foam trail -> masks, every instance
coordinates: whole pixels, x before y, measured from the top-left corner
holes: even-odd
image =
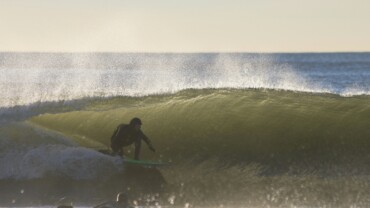
[[[91,149],[78,147],[70,147],[62,145],[43,145],[36,148],[31,148],[23,150],[10,151],[3,153],[0,159],[1,172],[0,179],[14,178],[17,179],[31,179],[42,178],[48,176],[61,176],[76,179],[93,179],[105,177],[108,178],[113,174],[122,171],[122,164],[121,159],[103,155]]]
[[[60,176],[75,179],[92,179],[108,177],[112,174],[122,171],[122,162],[120,159],[105,155],[91,149],[81,147],[70,138],[56,132],[47,130],[31,124],[22,122],[18,122],[0,126],[0,179],[36,179],[48,176]]]

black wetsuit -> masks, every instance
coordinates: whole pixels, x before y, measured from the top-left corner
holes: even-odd
[[[125,124],[120,124],[116,129],[113,134],[111,138],[111,147],[113,151],[114,154],[123,155],[122,148],[123,147],[130,145],[134,143],[135,143],[135,159],[139,160],[139,156],[141,147],[141,140],[143,140],[147,143],[150,148],[153,148],[149,139],[141,130],[137,131],[134,126],[129,125]]]

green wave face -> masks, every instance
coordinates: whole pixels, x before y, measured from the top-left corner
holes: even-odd
[[[94,101],[82,110],[63,113],[38,115],[28,121],[70,136],[81,145],[94,148],[108,148],[111,134],[117,125],[121,123],[128,123],[131,118],[140,117],[143,121],[143,131],[152,141],[158,151],[158,155],[144,149],[142,158],[151,159],[159,159],[181,163],[195,159],[199,161],[210,158],[216,158],[226,164],[234,164],[254,162],[265,164],[303,164],[320,162],[320,164],[333,163],[344,163],[355,158],[358,163],[366,155],[370,145],[370,130],[369,126],[370,114],[369,96],[349,98],[324,94],[314,94],[268,90],[225,90],[188,90],[172,95],[160,95],[137,98],[123,97]]]

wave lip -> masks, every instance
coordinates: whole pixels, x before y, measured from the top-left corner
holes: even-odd
[[[299,92],[328,93],[346,96],[363,95],[369,95],[370,89],[370,55],[366,53],[360,54],[208,54],[78,54],[35,54],[42,62],[32,63],[33,54],[2,54],[3,63],[0,67],[0,81],[1,95],[0,107],[11,107],[41,102],[54,102],[94,97],[134,96],[138,97],[157,94],[171,94],[188,89],[218,89],[222,88],[245,89],[256,88],[298,91]],[[25,65],[15,64],[7,59],[24,61]],[[48,64],[52,60],[59,60],[52,64]]]

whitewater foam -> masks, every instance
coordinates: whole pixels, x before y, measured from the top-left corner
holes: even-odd
[[[9,151],[1,154],[0,160],[1,172],[0,179],[6,179],[10,178],[21,179],[34,179],[48,177],[55,177],[60,176],[75,179],[85,179],[108,178],[114,174],[121,171],[123,167],[121,159],[104,155],[88,148],[76,147],[72,147],[61,145],[44,145],[34,148],[30,148],[22,150]]]

